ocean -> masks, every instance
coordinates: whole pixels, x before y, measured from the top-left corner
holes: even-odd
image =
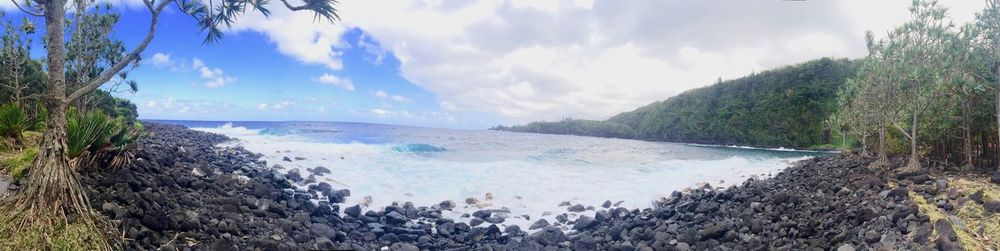
[[[331,174],[316,177],[317,181],[330,183],[337,189],[350,189],[351,195],[341,208],[367,202],[369,208],[380,208],[393,203],[413,202],[416,206],[431,206],[446,200],[453,200],[459,207],[443,216],[469,222],[460,215],[482,209],[507,209],[510,213],[504,225],[517,224],[523,229],[541,217],[553,222],[555,216],[567,212],[563,202],[597,207],[607,201],[632,209],[651,207],[653,202],[672,193],[702,183],[725,187],[739,184],[751,177],[767,178],[796,161],[830,153],[791,150],[716,146],[558,135],[550,135],[482,130],[460,130],[356,123],[316,122],[248,122],[154,121],[182,125],[197,130],[222,134],[239,140],[226,145],[239,145],[250,151],[262,154],[269,165],[280,164],[285,172],[294,168],[307,177],[311,168],[322,166],[331,170]],[[571,219],[585,213],[593,217],[594,211],[570,214]],[[477,205],[466,205],[466,198],[476,198]],[[286,156],[294,161],[283,161]]]

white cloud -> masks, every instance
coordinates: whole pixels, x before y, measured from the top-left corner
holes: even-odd
[[[865,54],[863,35],[868,28],[880,34],[906,19],[909,1],[705,1],[521,0],[437,1],[384,0],[380,1],[342,1],[339,7],[344,22],[335,24],[313,21],[312,16],[276,9],[270,21],[256,15],[236,25],[236,31],[252,31],[264,33],[281,52],[308,64],[321,64],[335,70],[341,68],[341,51],[349,46],[339,37],[349,28],[358,28],[365,32],[358,45],[377,61],[389,52],[400,59],[400,76],[432,93],[443,110],[453,112],[466,111],[498,114],[515,121],[554,119],[566,116],[585,118],[602,118],[662,99],[690,89],[714,83],[717,78],[727,79],[824,56],[857,58]],[[983,6],[981,1],[946,0],[941,3],[952,8],[952,14],[958,22],[968,21]],[[371,94],[382,100],[400,101],[406,99],[380,90]]]
[[[172,67],[174,66],[174,62],[170,59],[170,54],[158,53],[156,53],[152,56],[151,61],[154,67],[160,68],[165,67]]]
[[[380,116],[385,116],[389,114],[390,112],[386,110],[382,109],[370,109],[369,112],[371,112],[373,114]]]
[[[202,59],[198,58],[192,58],[192,69],[199,71],[201,77],[206,80],[200,85],[207,88],[219,88],[237,81],[237,78],[225,75],[222,69],[218,68],[212,68],[206,65]]]
[[[373,95],[380,99],[385,99],[389,97],[389,94],[386,92],[382,90],[378,90],[374,92]]]
[[[354,91],[355,89],[353,83],[350,79],[346,78],[342,78],[328,73],[326,73],[318,77],[313,77],[313,81],[323,84],[331,85],[339,87],[344,89],[348,91]]]
[[[382,90],[377,90],[372,92],[372,95],[381,100],[391,100],[397,102],[409,102],[413,100],[403,95],[398,95],[387,93],[386,91]]]
[[[257,109],[262,110],[280,110],[289,108],[295,105],[295,101],[286,100],[270,104],[266,103],[259,103],[257,107]]]
[[[333,70],[342,70],[341,52],[335,48],[345,48],[349,45],[341,40],[341,35],[347,30],[346,26],[339,24],[332,24],[328,22],[316,20],[311,13],[303,12],[293,12],[284,7],[272,2],[273,7],[269,8],[272,12],[270,17],[266,18],[258,13],[246,16],[232,26],[232,32],[250,31],[262,33],[268,37],[270,41],[276,45],[279,52],[297,59],[303,63],[324,65]]]

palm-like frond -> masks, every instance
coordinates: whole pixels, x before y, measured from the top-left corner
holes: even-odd
[[[20,108],[16,105],[11,103],[0,106],[0,136],[14,139],[15,141],[19,141],[21,134],[32,126],[31,122]]]

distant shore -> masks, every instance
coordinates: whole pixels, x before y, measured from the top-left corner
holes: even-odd
[[[938,225],[947,223],[935,222],[911,200],[910,194],[939,189],[940,183],[925,176],[909,177],[899,180],[869,171],[864,159],[838,157],[819,157],[799,162],[771,178],[747,181],[727,189],[703,187],[672,195],[652,208],[626,209],[607,203],[603,205],[583,205],[573,210],[581,217],[560,217],[554,222],[539,220],[528,229],[503,224],[503,210],[482,210],[470,215],[477,226],[441,217],[442,211],[466,205],[464,201],[427,205],[402,204],[368,212],[356,205],[342,204],[351,191],[324,183],[314,183],[305,191],[294,191],[292,183],[297,179],[273,170],[256,155],[241,148],[218,148],[218,144],[230,140],[224,136],[190,130],[180,126],[146,123],[150,134],[140,142],[133,165],[119,171],[87,174],[82,179],[94,207],[121,227],[129,249],[182,250],[187,247],[197,250],[241,250],[253,247],[268,250],[342,249],[375,250],[387,247],[394,250],[485,249],[541,249],[548,248],[582,250],[674,250],[727,248],[732,249],[798,249],[819,248],[914,250],[924,247],[956,247],[958,242]]]

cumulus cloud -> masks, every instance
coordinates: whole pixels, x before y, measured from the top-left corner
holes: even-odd
[[[150,60],[154,67],[160,68],[165,67],[173,67],[175,63],[173,61],[172,62],[170,54],[158,53],[160,52],[153,54],[153,55]]]
[[[201,77],[206,80],[200,85],[207,88],[219,88],[237,81],[237,78],[225,75],[222,69],[218,68],[212,68],[206,65],[202,59],[198,58],[193,58],[191,67],[199,72]]]
[[[326,73],[318,77],[313,77],[313,81],[323,84],[336,86],[348,91],[354,91],[355,89],[353,83],[350,79],[346,78],[342,78],[328,73]]]
[[[341,51],[349,46],[340,38],[346,29],[358,28],[365,33],[357,44],[377,62],[389,52],[400,60],[400,76],[434,94],[442,110],[495,113],[514,121],[524,121],[565,117],[602,118],[714,82],[719,78],[727,79],[824,56],[841,57],[862,57],[865,51],[863,36],[865,30],[872,29],[879,35],[907,18],[908,1],[697,1],[529,0],[433,1],[386,0],[382,1],[343,1],[340,6],[343,22],[335,24],[313,22],[312,17],[277,9],[269,21],[255,15],[235,26],[237,31],[263,32],[276,46],[278,51],[309,64],[320,64],[336,70],[341,68]],[[968,21],[983,6],[980,1],[941,1],[952,8],[952,14],[958,22]],[[400,101],[383,91],[372,94],[380,99]]]

